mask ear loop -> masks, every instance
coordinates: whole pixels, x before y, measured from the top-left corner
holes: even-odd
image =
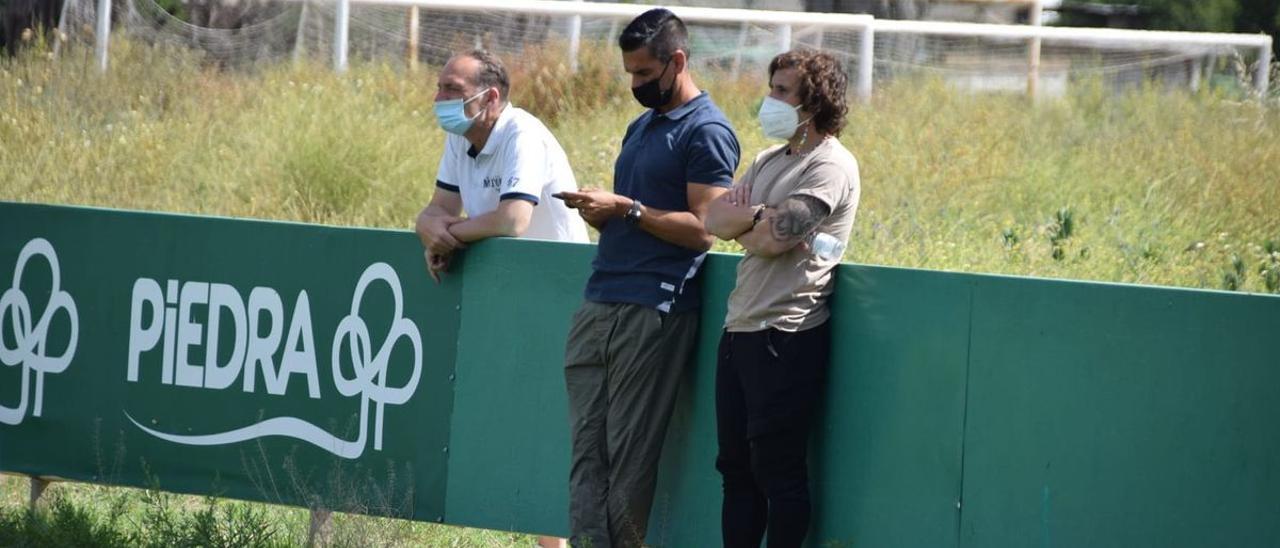
[[[669,69],[673,59],[669,59],[665,62],[663,71],[659,75],[656,80],[657,85],[660,92],[661,92],[661,80],[665,75]],[[676,84],[673,80],[672,88]]]
[[[669,69],[673,59],[669,58],[664,65],[664,69],[654,81],[657,86],[658,92],[661,96],[663,92],[661,86],[661,81]],[[673,77],[673,82],[670,88],[668,88],[667,92],[674,96],[675,88],[677,81]]]
[[[463,101],[464,108],[465,105],[486,94],[490,90],[494,88],[490,87]],[[482,109],[469,119],[473,122],[481,116],[485,111],[485,109]]]
[[[486,94],[492,87],[484,89],[475,95],[463,101],[464,105],[471,102],[480,97]]]
[[[671,96],[675,96],[677,91],[676,87],[681,83],[678,77],[678,70],[673,73],[673,81],[671,85],[670,92]],[[675,60],[673,58],[667,62],[669,64]],[[666,69],[664,67],[664,74]],[[687,64],[687,57],[686,62]]]

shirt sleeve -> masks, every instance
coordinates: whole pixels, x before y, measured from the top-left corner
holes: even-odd
[[[723,187],[730,187],[733,183],[733,177],[740,159],[740,148],[736,135],[728,126],[718,123],[707,123],[696,129],[689,142],[690,150],[688,164],[686,170],[687,182],[706,184]]]
[[[457,180],[457,170],[455,165],[457,158],[455,142],[450,135],[446,137],[436,177],[436,186],[443,189],[454,192],[460,192],[460,181]]]
[[[847,173],[841,166],[834,162],[820,161],[812,165],[802,173],[796,186],[789,196],[810,196],[820,201],[828,207],[828,214],[834,211],[849,195],[853,190],[855,174]]]
[[[502,174],[502,185],[499,200],[522,199],[538,205],[544,187],[550,181],[552,176],[550,172],[547,145],[535,135],[524,133],[518,134],[505,153]]]

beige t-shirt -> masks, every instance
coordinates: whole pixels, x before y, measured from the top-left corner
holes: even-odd
[[[727,331],[750,332],[771,328],[791,332],[805,330],[822,324],[830,315],[826,302],[833,289],[832,274],[840,259],[822,260],[801,244],[774,258],[764,258],[748,252],[738,264],[736,286],[729,298],[725,327]],[[772,146],[758,156],[740,181],[752,183],[751,204],[765,204],[776,207],[789,197],[800,195],[812,196],[827,205],[831,212],[818,226],[817,230],[848,241],[860,195],[860,184],[857,161],[835,138],[827,138],[805,156],[788,155],[785,145]]]

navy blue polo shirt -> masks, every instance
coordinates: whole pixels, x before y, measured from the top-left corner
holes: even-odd
[[[647,207],[677,211],[688,211],[687,184],[692,182],[730,188],[740,156],[740,147],[735,132],[727,119],[705,92],[663,115],[649,109],[628,126],[614,170],[614,193],[638,200]],[[585,299],[596,302],[637,304],[653,307],[663,312],[678,312],[697,308],[700,304],[700,282],[697,276],[706,254],[665,241],[620,218],[612,218],[602,228],[592,274],[586,286]]]

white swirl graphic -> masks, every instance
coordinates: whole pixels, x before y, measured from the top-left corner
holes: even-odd
[[[350,313],[340,321],[332,345],[332,369],[337,390],[344,396],[361,396],[359,434],[355,440],[344,440],[315,425],[295,417],[278,417],[226,432],[204,435],[174,435],[150,429],[126,414],[130,421],[149,434],[174,443],[205,446],[227,444],[269,436],[285,436],[305,441],[343,458],[354,459],[362,456],[367,444],[369,403],[374,403],[374,448],[381,451],[384,408],[386,404],[399,405],[407,402],[416,390],[422,370],[422,345],[418,328],[412,320],[403,317],[403,299],[399,277],[388,264],[379,262],[369,266],[360,277],[354,292]],[[394,317],[389,334],[376,354],[372,353],[368,326],[358,314],[362,298],[369,285],[376,280],[384,281],[391,289],[394,299]],[[402,387],[387,387],[387,370],[392,347],[402,337],[408,338],[414,349],[414,369],[408,382]],[[342,373],[339,359],[344,340],[349,342],[348,347],[354,371],[352,378],[346,378]]]
[[[41,417],[44,374],[58,374],[68,367],[74,355],[78,340],[78,313],[72,297],[60,288],[60,269],[56,253],[49,241],[43,238],[33,238],[20,251],[14,272],[12,286],[0,294],[0,362],[7,366],[22,366],[22,384],[19,403],[16,407],[0,406],[0,424],[19,425],[26,416],[29,394],[29,377],[35,371],[34,403],[31,416]],[[19,288],[26,264],[35,255],[40,255],[49,263],[51,271],[50,297],[44,312],[38,321],[33,322],[31,307],[26,295]],[[61,356],[48,356],[46,343],[50,325],[56,313],[61,310],[66,313],[70,326],[69,342]],[[5,341],[7,334],[13,334],[15,346],[10,348]]]

